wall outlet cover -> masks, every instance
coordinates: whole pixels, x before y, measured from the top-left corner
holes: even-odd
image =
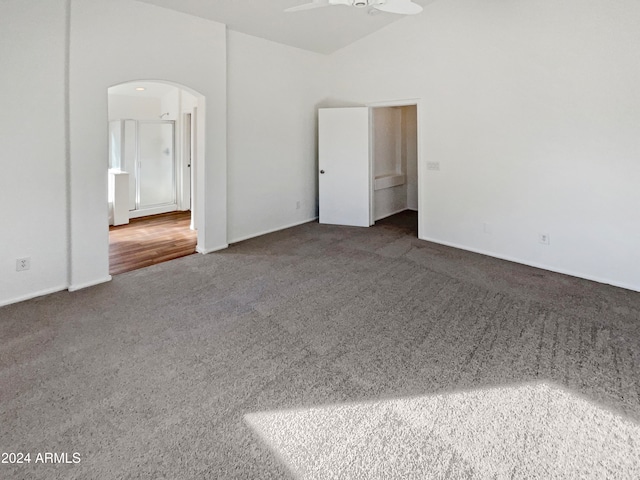
[[[427,162],[427,169],[430,170],[435,171],[439,171],[440,169],[440,163],[438,162]]]
[[[16,271],[25,271],[30,269],[30,257],[24,257],[26,258],[21,258],[16,260]]]

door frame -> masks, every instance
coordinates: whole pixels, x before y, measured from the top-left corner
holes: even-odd
[[[179,180],[181,185],[179,207],[181,209],[185,209],[188,205],[188,209],[191,210],[192,200],[192,177],[191,179],[192,168],[192,112],[182,112],[182,127],[181,131],[182,141],[182,159]],[[188,191],[188,201],[184,202],[187,196]]]
[[[373,177],[374,173],[373,158],[373,146],[374,136],[372,116],[372,108],[415,106],[416,108],[417,151],[418,201],[418,238],[423,239],[425,222],[424,219],[423,199],[424,195],[422,186],[424,183],[423,152],[423,134],[421,128],[422,118],[422,98],[409,98],[403,99],[371,102],[366,104],[370,112],[370,119],[369,123],[370,133],[370,175],[371,179],[370,186],[370,224],[374,226],[374,182]]]

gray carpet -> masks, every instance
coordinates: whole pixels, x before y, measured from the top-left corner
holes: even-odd
[[[195,255],[118,276],[110,283],[74,293],[64,292],[0,309],[0,452],[80,453],[78,464],[0,464],[1,479],[254,478],[640,478],[640,294],[416,240],[414,215],[402,214],[366,229],[308,224],[231,246],[227,251],[205,256]]]
[[[554,385],[540,383],[520,386],[500,387],[445,394],[284,411],[246,414],[246,421],[301,479],[358,479],[491,478],[553,479],[584,478],[603,479],[625,475],[635,479],[640,469],[640,425],[578,397]]]

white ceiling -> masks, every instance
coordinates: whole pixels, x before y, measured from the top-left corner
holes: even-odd
[[[358,8],[340,5],[293,13],[283,13],[284,8],[310,3],[312,0],[137,0],[144,2],[205,18],[226,24],[229,29],[288,45],[320,53],[331,53],[372,33],[393,22],[404,18],[404,16],[379,11],[369,8]],[[413,0],[424,7],[433,0]],[[373,10],[375,14],[368,14]]]

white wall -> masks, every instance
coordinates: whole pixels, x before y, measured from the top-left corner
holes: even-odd
[[[10,176],[2,176],[4,204],[17,206],[4,212],[0,304],[68,287],[74,289],[108,280],[107,137],[107,88],[133,80],[161,80],[186,86],[207,99],[198,98],[198,130],[204,133],[196,146],[198,155],[208,155],[199,171],[195,195],[205,197],[197,213],[205,240],[199,251],[212,251],[227,245],[227,127],[227,39],[224,25],[142,3],[119,0],[71,0],[67,11],[65,1],[2,2],[2,35],[12,40],[2,42],[3,86],[6,93],[20,85],[20,92],[5,97],[3,124],[3,162],[13,167],[17,159],[25,166]],[[229,134],[233,171],[229,173],[230,239],[236,240],[312,219],[317,215],[316,106],[327,92],[326,57],[236,33],[230,32],[230,120],[235,128]],[[65,135],[66,12],[70,12],[69,133]],[[15,258],[32,256],[32,272],[15,274]],[[70,149],[67,181],[66,141]],[[69,192],[70,214],[68,218],[65,192]]]
[[[394,174],[406,174],[406,169],[403,163],[403,128],[402,109],[394,107],[384,107],[382,108],[373,108],[371,116],[373,137],[372,141],[374,178]],[[373,204],[374,212],[374,220],[379,220],[404,210],[407,208],[407,188],[405,180],[402,184],[385,188],[374,188],[374,200]]]
[[[374,193],[374,220],[377,221],[398,213],[407,209],[406,184],[375,190]]]
[[[150,119],[159,120],[158,116],[162,113],[161,111],[162,107],[160,98],[150,97],[138,97],[130,95],[118,95],[109,93],[108,98],[108,112],[109,120],[131,119],[142,120],[148,120]]]
[[[317,174],[316,109],[328,90],[326,70],[327,57],[235,32],[228,31],[229,118],[228,157],[229,165],[229,241],[233,242],[266,232],[313,219],[317,216]],[[299,200],[300,208],[295,207]]]
[[[334,104],[358,104],[420,97],[421,237],[640,290],[640,188],[640,106],[639,3],[635,0],[540,0],[534,4],[524,0],[446,0],[430,4],[423,14],[402,20],[327,58],[229,31],[229,239],[234,241],[316,216],[316,106],[330,93]],[[0,305],[66,287],[82,286],[107,279],[107,87],[131,80],[160,79],[185,85],[206,96],[207,168],[200,177],[200,191],[208,193],[202,213],[207,219],[205,251],[226,245],[227,44],[224,25],[140,3],[121,0],[72,0],[70,52],[70,166],[67,170],[65,124],[66,0],[0,1],[0,87],[3,92],[0,125],[0,161],[5,175],[0,175],[0,199],[5,206],[0,218]],[[31,255],[31,271],[15,273],[15,259]],[[68,227],[71,231],[71,272],[67,271]],[[426,171],[427,160],[440,162],[440,172]],[[538,233],[549,233],[551,245],[538,244]],[[71,226],[67,225],[67,194],[71,203]],[[491,226],[491,235],[483,232],[484,222]]]
[[[65,120],[65,62],[66,2],[62,0],[0,1],[0,90],[2,94],[0,105],[0,203],[3,207],[0,214],[0,305],[65,288],[67,284],[66,145]],[[31,270],[16,273],[16,258],[31,257]]]
[[[375,175],[377,176],[402,172],[401,158],[402,154],[402,111],[398,108],[390,107],[372,109],[373,149],[373,160]]]
[[[637,129],[640,124],[640,3],[635,0],[541,0],[534,2],[523,0],[448,0],[431,3],[421,15],[406,18],[332,55],[333,95],[338,100],[363,103],[421,97],[420,109],[421,237],[570,274],[640,290],[640,136]],[[426,161],[440,162],[440,171],[426,171]],[[538,243],[538,233],[550,234],[550,246]],[[483,233],[483,223],[489,224],[492,234]]]
[[[206,158],[198,173],[198,193],[201,204],[198,213],[207,224],[198,231],[198,251],[209,251],[226,246],[226,29],[224,25],[146,4],[124,0],[72,0],[71,19],[70,80],[71,142],[71,290],[108,279],[107,175],[107,142],[106,131],[108,87],[133,80],[162,80],[183,85],[206,97],[206,123],[205,129]]]

